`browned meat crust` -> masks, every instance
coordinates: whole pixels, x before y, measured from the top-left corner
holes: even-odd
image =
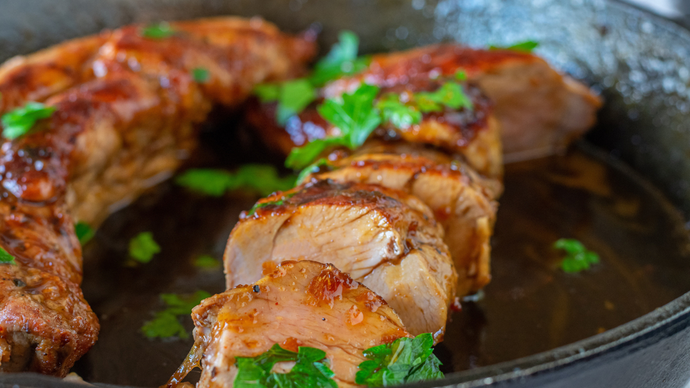
[[[300,73],[314,51],[313,42],[283,35],[274,27],[257,19],[248,21],[232,17],[172,24],[178,33],[169,39],[153,40],[139,37],[139,27],[128,27],[100,36],[67,43],[23,60],[0,71],[0,90],[15,97],[4,108],[23,104],[23,99],[46,99],[45,103],[57,109],[52,117],[39,123],[32,133],[14,141],[4,140],[0,170],[3,196],[0,202],[0,246],[16,257],[17,266],[2,265],[7,279],[0,309],[0,369],[4,371],[28,370],[63,376],[77,359],[91,347],[97,338],[98,320],[81,295],[81,249],[74,233],[75,218],[95,226],[121,204],[138,196],[144,189],[172,172],[195,145],[195,125],[204,120],[213,103],[231,105],[243,101],[256,83],[293,76]],[[210,71],[209,84],[195,83],[190,72],[193,67],[203,67]],[[52,68],[65,77],[41,77],[43,68]],[[29,89],[22,88],[28,77]]]
[[[228,288],[259,279],[264,271],[285,260],[312,260],[332,264],[381,296],[400,315],[408,330],[414,335],[431,332],[440,340],[444,331],[449,307],[454,298],[457,278],[448,249],[443,241],[443,229],[436,222],[430,209],[415,197],[400,191],[374,185],[350,183],[341,184],[326,180],[311,182],[284,193],[279,193],[259,201],[253,214],[244,214],[231,233],[224,257]]]
[[[457,292],[460,296],[480,289],[490,282],[490,243],[497,207],[495,200],[503,185],[497,180],[484,178],[475,173],[472,168],[433,149],[426,149],[413,144],[378,142],[370,142],[348,157],[333,160],[318,172],[306,178],[307,182],[314,178],[329,179],[340,183],[350,182],[374,184],[403,191],[416,197],[430,207],[435,217],[445,230],[444,240],[453,258],[459,279]]]
[[[232,387],[237,372],[235,357],[255,357],[267,351],[276,343],[291,351],[297,351],[298,346],[314,347],[325,351],[339,387],[353,386],[358,365],[365,360],[362,352],[370,347],[392,342],[396,339],[409,336],[400,319],[381,297],[332,266],[306,260],[297,262],[284,262],[271,273],[249,286],[240,286],[207,299],[193,310],[195,345],[189,357],[168,384],[175,385],[192,369],[200,363],[202,374],[197,387]]]

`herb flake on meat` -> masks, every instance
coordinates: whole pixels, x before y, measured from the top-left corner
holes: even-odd
[[[274,166],[257,164],[248,164],[242,166],[233,172],[217,169],[200,168],[187,170],[175,179],[176,184],[187,188],[198,193],[219,197],[230,191],[242,189],[260,194],[266,196],[276,191],[281,191],[288,190],[294,186],[295,180],[294,176],[280,177]]]
[[[3,135],[6,139],[13,140],[26,134],[32,129],[38,120],[49,118],[55,112],[56,108],[52,106],[45,106],[44,104],[36,102],[28,102],[22,107],[17,108],[3,115],[1,120],[3,128]]]
[[[329,367],[325,352],[319,349],[308,347],[298,347],[298,353],[281,348],[278,344],[274,344],[272,348],[257,357],[236,357],[237,374],[234,383],[234,387],[239,388],[261,387],[272,388],[298,388],[302,387],[325,388],[337,388],[337,384],[333,379],[335,374]],[[272,372],[273,367],[280,362],[296,362],[288,373],[280,373]]]
[[[169,24],[165,22],[154,24],[148,26],[141,29],[140,35],[143,37],[153,39],[163,39],[168,38],[173,36],[176,32]]]
[[[16,262],[14,256],[13,256],[3,248],[1,246],[0,249],[0,264],[9,264],[16,265]]]
[[[366,385],[370,387],[383,387],[415,382],[439,379],[445,377],[439,368],[441,363],[433,353],[433,336],[429,333],[425,333],[413,338],[400,338],[391,343],[370,348],[364,351],[364,356],[369,360],[362,362],[359,366],[359,370],[356,375],[355,383]]]
[[[83,246],[91,240],[95,236],[95,231],[87,224],[83,222],[78,222],[75,226],[75,233],[81,245]]]

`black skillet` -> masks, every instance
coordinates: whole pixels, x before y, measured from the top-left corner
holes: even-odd
[[[447,379],[418,385],[422,387],[526,386],[531,387],[685,387],[690,378],[690,253],[685,222],[690,215],[690,127],[684,123],[690,109],[690,33],[674,24],[616,2],[589,0],[482,1],[478,0],[320,0],[3,0],[0,4],[0,59],[29,52],[64,40],[131,23],[221,15],[262,16],[293,33],[314,25],[321,30],[322,47],[332,43],[339,29],[351,29],[361,36],[363,52],[375,52],[451,40],[482,46],[531,39],[541,42],[537,52],[561,69],[592,84],[607,99],[598,126],[566,155],[508,166],[494,242],[494,280],[480,300],[463,302],[463,311],[454,315],[445,342],[435,350],[444,363]],[[191,340],[164,341],[143,339],[138,329],[160,306],[159,292],[222,291],[223,278],[221,270],[197,270],[189,263],[196,255],[208,253],[219,257],[239,210],[248,208],[256,198],[239,194],[215,201],[198,197],[165,183],[129,207],[111,216],[85,250],[85,293],[104,326],[98,343],[73,369],[89,382],[141,386],[161,385],[184,357]],[[279,159],[264,151],[246,126],[231,112],[217,112],[202,133],[203,147],[190,164],[229,167],[248,161],[280,163]],[[565,275],[558,268],[559,255],[549,245],[558,237],[576,237],[601,254],[603,263],[585,274]],[[163,252],[150,266],[133,268],[123,265],[127,240],[141,230],[151,230],[163,246]],[[39,375],[0,375],[0,385],[69,387],[73,385]]]

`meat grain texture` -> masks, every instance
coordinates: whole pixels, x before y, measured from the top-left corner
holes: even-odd
[[[284,262],[253,285],[239,286],[205,300],[193,310],[195,346],[187,360],[168,383],[173,386],[200,362],[203,371],[197,388],[232,387],[237,373],[236,357],[255,357],[267,351],[275,344],[294,352],[300,345],[324,350],[339,387],[355,387],[355,375],[361,362],[365,361],[362,352],[371,347],[392,342],[397,339],[410,336],[397,314],[382,298],[331,265],[304,260],[297,262]],[[279,370],[290,369],[290,365],[281,366]]]

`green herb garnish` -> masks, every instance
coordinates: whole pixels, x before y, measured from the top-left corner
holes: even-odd
[[[210,78],[210,71],[204,68],[195,68],[193,69],[192,70],[192,77],[195,82],[200,83],[206,83]]]
[[[211,296],[210,294],[204,291],[196,291],[193,295],[181,297],[175,294],[161,294],[160,297],[165,303],[167,307],[162,311],[156,312],[154,319],[145,323],[141,329],[142,333],[148,338],[168,338],[176,336],[180,338],[185,339],[190,336],[178,318],[191,314],[191,310],[203,300]]]
[[[508,46],[497,46],[493,45],[489,46],[489,50],[496,50],[501,49],[510,50],[527,53],[531,53],[535,48],[539,46],[538,42],[530,40],[521,42]]]
[[[316,88],[320,87],[329,81],[345,75],[352,75],[365,70],[371,60],[367,57],[357,57],[359,39],[355,34],[349,31],[342,31],[339,36],[339,42],[333,45],[329,54],[316,63],[314,72],[310,77],[296,79],[277,84],[263,84],[255,87],[254,92],[263,103],[277,101],[276,120],[280,125],[284,125],[291,116],[298,114],[313,101],[317,98],[318,94]]]
[[[75,226],[75,232],[78,239],[81,245],[83,246],[94,237],[95,231],[87,224],[83,222],[78,222]]]
[[[284,125],[290,117],[299,113],[313,101],[316,99],[316,91],[307,79],[298,79],[283,83],[279,94],[276,119],[279,124]]]
[[[129,245],[129,256],[140,263],[147,263],[151,261],[154,255],[160,252],[160,246],[155,241],[151,232],[142,232],[130,240]]]
[[[345,75],[351,75],[356,74],[366,69],[370,61],[370,57],[357,57],[359,45],[359,39],[356,34],[350,31],[341,31],[339,35],[339,42],[333,45],[330,51],[326,56],[316,63],[314,72],[309,78],[313,86],[322,86],[327,82]]]
[[[335,99],[326,99],[317,109],[320,115],[331,124],[339,129],[342,134],[338,136],[315,140],[301,147],[293,148],[286,161],[286,166],[295,169],[302,169],[307,166],[326,149],[333,146],[343,146],[354,149],[362,145],[373,131],[381,123],[381,117],[373,102],[379,91],[378,87],[365,84],[361,84],[357,90],[350,94],[342,94],[342,102]]]
[[[169,24],[165,22],[154,24],[148,26],[141,29],[140,34],[141,36],[152,39],[164,39],[173,36],[176,32]]]
[[[216,268],[220,263],[217,259],[209,255],[201,255],[194,260],[194,265],[199,268],[205,269]]]
[[[1,120],[3,127],[3,135],[6,139],[13,140],[28,133],[33,127],[38,120],[48,118],[55,112],[56,108],[52,106],[46,106],[43,104],[36,102],[28,102],[22,107],[17,108],[3,115]]]
[[[440,88],[433,92],[421,92],[415,94],[414,99],[418,107],[421,112],[438,112],[443,110],[444,106],[453,109],[465,108],[468,109],[473,109],[473,104],[471,99],[465,94],[461,85],[454,82],[445,82]]]
[[[582,243],[574,239],[559,239],[554,244],[554,248],[564,250],[566,253],[566,257],[562,260],[561,265],[562,270],[567,273],[576,273],[581,271],[590,269],[591,265],[600,263],[600,256],[594,252],[587,250]]]
[[[16,262],[14,256],[13,256],[3,248],[1,246],[0,249],[0,264],[9,264],[16,265]]]
[[[467,79],[467,75],[465,71],[463,70],[458,70],[454,75],[455,79],[459,81],[464,81]]]
[[[383,122],[389,122],[397,128],[404,129],[408,128],[413,124],[417,124],[421,122],[422,116],[421,112],[414,106],[408,105],[400,101],[399,95],[391,93],[389,93],[382,96],[377,103],[377,108],[381,111]]]
[[[297,183],[298,184],[302,183],[309,174],[319,171],[320,167],[329,165],[329,161],[325,158],[320,158],[320,159],[306,167],[298,174]]]
[[[275,343],[271,349],[256,357],[236,357],[237,374],[233,386],[237,388],[254,388],[258,387],[273,388],[300,388],[304,387],[317,388],[337,388],[337,384],[333,379],[335,374],[329,367],[325,352],[319,349],[308,347],[299,347],[297,353],[282,348]],[[278,362],[296,362],[288,373],[276,373],[271,371]]]
[[[234,172],[229,172],[224,170],[203,168],[199,169],[189,169],[174,179],[176,183],[187,188],[200,193],[212,196],[220,196],[229,191],[243,189],[256,192],[264,197],[276,191],[288,190],[294,186],[295,180],[293,176],[279,177],[277,171],[274,166],[269,165],[247,164],[242,166]]]
[[[392,343],[376,346],[364,351],[364,356],[369,360],[362,362],[359,366],[359,370],[356,375],[355,383],[366,385],[370,387],[382,387],[443,378],[443,374],[439,368],[441,363],[433,353],[433,336],[429,333],[424,333],[413,339],[409,338],[399,338]]]

